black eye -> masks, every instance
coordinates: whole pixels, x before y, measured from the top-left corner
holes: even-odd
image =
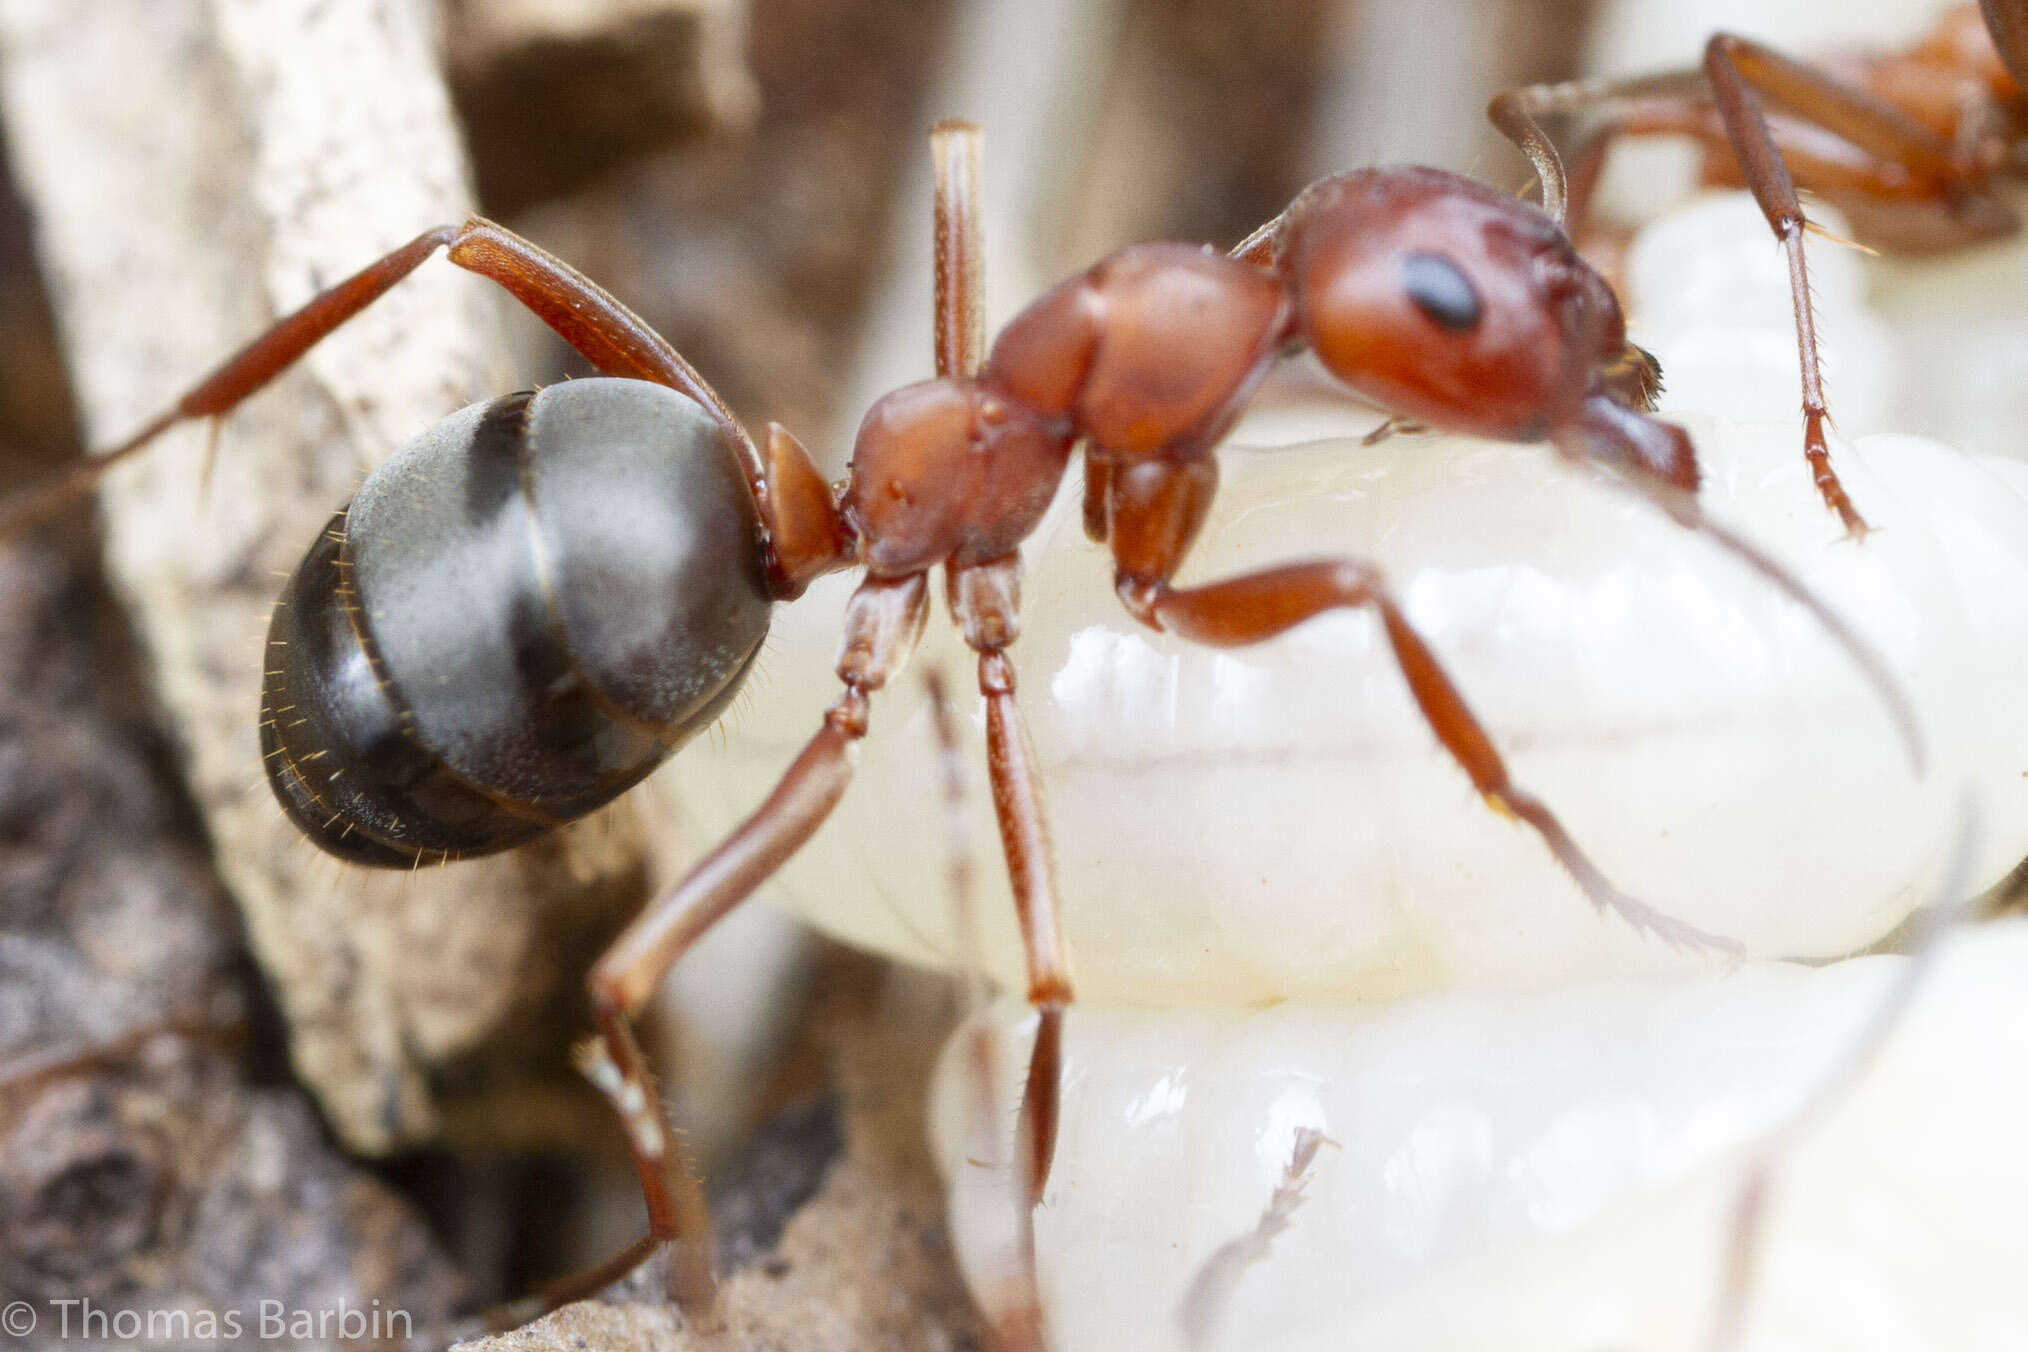
[[[1418,253],[1405,256],[1402,266],[1404,287],[1411,301],[1438,326],[1454,332],[1471,330],[1481,317],[1481,302],[1470,281],[1456,265],[1440,255]]]

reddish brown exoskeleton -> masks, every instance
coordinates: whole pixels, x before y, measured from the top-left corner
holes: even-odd
[[[1931,252],[1964,247],[2013,234],[2021,224],[1999,189],[2028,173],[2028,0],[1982,0],[1950,10],[1923,40],[1907,50],[1806,65],[1746,38],[1720,32],[1708,41],[1700,69],[1641,77],[1538,86],[1503,92],[1489,105],[1490,120],[1526,152],[1536,167],[1546,209],[1570,234],[1581,235],[1607,148],[1619,136],[1674,133],[1701,143],[1707,182],[1747,186],[1787,255],[1800,359],[1805,451],[1823,500],[1855,537],[1868,529],[1829,464],[1827,417],[1802,239],[1810,227],[1796,193],[1799,183],[1844,209],[1861,241],[1896,251]],[[1537,117],[1598,112],[1575,150],[1568,175]],[[1762,111],[1763,96],[1776,106],[1772,118]]]
[[[1430,728],[1490,805],[1532,827],[1598,908],[1671,944],[1736,949],[1613,888],[1541,801],[1524,791],[1372,562],[1351,556],[1302,560],[1195,587],[1174,585],[1218,485],[1217,444],[1277,358],[1307,347],[1348,389],[1433,428],[1554,445],[1566,458],[1605,466],[1681,524],[1718,542],[1810,610],[1880,691],[1919,765],[1915,718],[1899,685],[1866,645],[1771,558],[1700,512],[1696,453],[1682,430],[1647,416],[1657,367],[1627,341],[1615,296],[1538,208],[1454,175],[1420,167],[1355,171],[1318,182],[1229,256],[1181,243],[1127,247],[1049,292],[1011,321],[984,357],[977,279],[975,132],[947,126],[937,134],[937,378],[887,394],[864,417],[845,483],[827,487],[789,434],[773,427],[763,456],[694,370],[614,298],[535,246],[484,220],[429,231],[286,317],[130,440],[12,510],[16,522],[73,493],[176,421],[224,413],[442,247],[452,262],[501,283],[609,377],[560,400],[511,396],[446,419],[377,472],[292,579],[294,642],[273,677],[327,718],[273,728],[275,790],[315,841],[364,863],[432,862],[449,854],[504,848],[535,827],[610,799],[730,697],[758,640],[743,618],[732,639],[662,647],[625,628],[648,612],[611,614],[613,586],[584,587],[571,559],[612,580],[663,562],[658,525],[634,560],[604,523],[641,512],[719,552],[669,574],[685,613],[797,596],[814,576],[856,565],[864,574],[844,613],[839,696],[765,802],[619,938],[589,976],[597,1030],[585,1067],[622,1116],[647,1203],[650,1233],[611,1261],[550,1293],[552,1301],[595,1290],[665,1242],[678,1246],[673,1288],[687,1311],[708,1317],[715,1290],[703,1188],[682,1165],[629,1024],[669,967],[815,833],[846,789],[875,694],[903,667],[927,618],[933,568],[976,663],[986,713],[989,776],[1040,1022],[1024,1094],[1018,1167],[1027,1204],[1041,1199],[1055,1136],[1063,1015],[1073,996],[1043,805],[1007,652],[1019,635],[1020,554],[1082,443],[1087,529],[1111,547],[1118,598],[1145,625],[1214,647],[1257,644],[1334,608],[1369,608]],[[748,531],[714,532],[682,492],[649,507],[586,466],[632,466],[646,497],[656,454],[699,457]],[[390,621],[385,596],[366,596],[375,574],[397,577],[411,605],[462,597],[436,622]],[[422,503],[442,538],[370,538]],[[400,666],[502,674],[418,689]],[[598,522],[557,516],[558,495],[601,492]],[[531,782],[568,773],[582,778],[538,802],[492,773]],[[629,691],[684,687],[665,720]],[[603,459],[615,427],[655,455]],[[292,666],[329,649],[344,661],[312,672]]]

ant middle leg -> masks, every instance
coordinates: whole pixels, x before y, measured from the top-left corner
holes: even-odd
[[[1115,468],[1110,524],[1118,594],[1127,611],[1147,626],[1210,647],[1236,647],[1265,641],[1334,608],[1369,608],[1378,615],[1394,658],[1428,726],[1491,808],[1532,828],[1596,907],[1673,946],[1742,954],[1742,945],[1664,914],[1615,887],[1576,843],[1545,803],[1516,785],[1490,737],[1428,645],[1409,623],[1376,564],[1356,558],[1319,559],[1281,565],[1190,588],[1170,585],[1204,520],[1217,485],[1217,461],[1208,457],[1180,464],[1149,460]]]
[[[998,1289],[984,1296],[982,1304],[1003,1349],[1041,1349],[1042,1310],[1036,1271],[1034,1220],[1050,1171],[1059,1124],[1063,1011],[1073,998],[1065,943],[1058,920],[1058,890],[1044,804],[1029,737],[1015,699],[1016,673],[1005,651],[1019,635],[1020,555],[1016,553],[980,564],[945,564],[947,603],[969,647],[978,654],[978,686],[987,703],[988,767],[994,806],[1026,954],[1030,1000],[1039,1021],[1019,1111],[1015,1148],[1015,1220],[1009,1269]],[[983,253],[978,212],[980,133],[967,122],[943,122],[931,134],[935,177],[934,256],[935,366],[939,378],[976,376],[985,352],[982,285]],[[932,697],[948,758],[951,736],[940,694]],[[976,1069],[989,1084],[991,1075],[982,1060]],[[962,880],[954,879],[954,893],[964,893]]]

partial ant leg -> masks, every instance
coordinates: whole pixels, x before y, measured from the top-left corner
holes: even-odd
[[[552,1288],[540,1298],[544,1309],[594,1290],[663,1242],[677,1245],[671,1290],[687,1315],[708,1321],[715,1313],[716,1281],[708,1206],[701,1181],[681,1161],[675,1137],[630,1026],[667,971],[717,923],[779,869],[822,825],[851,782],[851,747],[866,734],[869,697],[903,666],[915,644],[927,613],[927,585],[923,573],[898,578],[867,578],[848,602],[838,674],[846,689],[825,714],[823,724],[762,804],[678,883],[631,923],[594,966],[588,981],[597,1034],[584,1053],[587,1074],[620,1113],[648,1211],[649,1237],[604,1265]]]
[[[1828,411],[1823,394],[1803,245],[1806,222],[1789,169],[1776,147],[1753,92],[1756,87],[1848,141],[1911,172],[1948,183],[1961,175],[1947,144],[1895,107],[1788,59],[1759,44],[1721,32],[1706,47],[1705,68],[1737,162],[1766,220],[1784,249],[1788,263],[1801,369],[1806,454],[1822,499],[1838,515],[1849,536],[1863,537],[1868,531],[1831,466],[1825,432]]]
[[[1972,885],[1971,866],[1980,828],[1976,797],[1967,791],[1960,797],[1958,829],[1935,903],[1920,913],[1926,918],[1901,970],[1845,1055],[1787,1121],[1771,1129],[1748,1152],[1733,1209],[1732,1225],[1708,1348],[1713,1352],[1730,1352],[1742,1343],[1746,1317],[1756,1285],[1771,1196],[1777,1187],[1776,1169],[1796,1151],[1802,1138],[1837,1107],[1883,1058],[1941,957],[1944,942],[1967,916],[1979,894]]]
[[[456,229],[444,225],[426,232],[313,298],[224,362],[167,409],[115,447],[83,460],[47,485],[31,490],[0,506],[0,540],[10,536],[90,492],[111,467],[143,449],[169,428],[187,420],[222,416],[293,363],[320,340],[376,300],[457,235]]]
[[[1210,1345],[1238,1285],[1249,1269],[1267,1257],[1275,1239],[1290,1227],[1311,1180],[1319,1148],[1338,1144],[1313,1127],[1300,1127],[1293,1131],[1287,1163],[1255,1225],[1222,1244],[1201,1264],[1187,1287],[1176,1315],[1186,1348],[1196,1352]]]
[[[1491,808],[1531,826],[1596,907],[1674,946],[1743,954],[1742,945],[1663,914],[1616,888],[1582,851],[1545,804],[1516,786],[1492,741],[1430,649],[1410,625],[1374,563],[1346,558],[1290,563],[1191,588],[1170,585],[1208,511],[1218,480],[1217,461],[1207,457],[1180,465],[1148,459],[1115,469],[1111,529],[1118,595],[1128,612],[1149,627],[1213,647],[1244,646],[1264,641],[1334,608],[1370,608],[1378,614],[1397,664],[1428,725]]]
[[[223,1024],[192,1016],[181,1015],[136,1027],[102,1039],[59,1046],[34,1048],[0,1060],[0,1089],[11,1091],[41,1081],[86,1073],[132,1060],[158,1038],[173,1038],[192,1043],[205,1043],[217,1046],[235,1046],[244,1039],[245,1029],[239,1023]]]
[[[2028,0],[1980,0],[1980,8],[1987,28],[2006,67],[2018,85],[2028,90]]]
[[[564,1306],[589,1298],[625,1277],[653,1254],[664,1241],[651,1232],[596,1266],[543,1285],[532,1295],[500,1304],[485,1311],[477,1322],[485,1333],[502,1333],[518,1328]]]
[[[1908,694],[1877,651],[1784,566],[1752,542],[1704,514],[1696,494],[1701,475],[1690,438],[1680,427],[1627,408],[1602,393],[1585,398],[1573,422],[1552,432],[1554,445],[1564,457],[1606,465],[1683,527],[1709,537],[1808,611],[1868,680],[1889,711],[1914,772],[1921,773],[1927,758],[1920,725]]]
[[[663,338],[611,294],[560,259],[506,228],[481,218],[471,218],[450,242],[445,256],[453,264],[493,280],[552,329],[603,375],[640,379],[668,386],[694,399],[721,424],[741,452],[743,466],[760,502],[766,498],[759,456],[750,437],[704,378]]]
[[[1027,956],[1030,1000],[1040,1019],[1022,1104],[1020,1148],[1028,1207],[1040,1204],[1056,1141],[1062,1014],[1073,998],[1065,945],[1058,922],[1057,882],[1032,746],[1014,697],[1016,672],[1004,651],[1019,637],[1019,553],[980,564],[946,566],[947,601],[970,647],[979,654],[978,682],[988,710],[988,761],[995,808]],[[978,296],[980,264],[979,226],[975,215],[978,132],[967,123],[941,123],[933,136],[937,181],[936,242],[937,367],[939,376],[975,375],[983,354],[983,308]]]
[[[1019,636],[1019,554],[975,565],[946,564],[947,601],[970,647],[979,654],[978,685],[987,702],[989,771],[995,808],[1027,956],[1030,1000],[1040,1019],[1022,1103],[1019,1149],[1027,1210],[1039,1203],[1048,1177],[1056,1137],[1063,1009],[1072,1001],[1066,948],[1058,923],[1057,884],[1033,750],[1014,697],[1015,671],[1004,650]],[[975,375],[984,353],[980,227],[976,216],[979,134],[969,123],[948,122],[937,125],[932,142],[936,176],[935,251],[936,364],[939,377]]]
[[[1589,81],[1505,91],[1489,104],[1488,119],[1527,154],[1542,182],[1545,207],[1567,231],[1578,228],[1585,203],[1570,198],[1558,154],[1536,120],[1540,116],[1575,113],[1595,106],[1618,105],[1611,122],[1594,132],[1583,148],[1586,196],[1608,141],[1615,136],[1675,131],[1707,139],[1706,122],[1714,106],[1739,169],[1787,257],[1801,373],[1805,452],[1821,497],[1855,539],[1868,531],[1831,465],[1825,428],[1828,421],[1802,238],[1808,228],[1788,164],[1760,110],[1755,89],[1775,99],[1799,117],[1832,133],[1875,160],[1873,167],[1811,163],[1812,180],[1825,187],[1858,176],[1910,198],[1939,195],[1971,176],[1952,146],[1892,104],[1743,38],[1721,33],[1708,42],[1701,77],[1688,71],[1616,81]],[[1894,184],[1868,172],[1874,168],[1895,174]]]
[[[1397,435],[1421,435],[1431,430],[1418,420],[1400,415],[1391,415],[1361,438],[1361,445],[1366,446],[1377,445]]]
[[[1069,972],[1068,949],[1060,928],[1058,891],[1042,793],[1029,737],[1015,700],[1016,672],[1005,651],[1019,636],[1020,556],[1012,554],[982,564],[946,567],[947,600],[968,644],[978,655],[978,684],[987,704],[988,762],[993,798],[1026,954],[1029,982],[1028,999],[1039,1020],[1022,1102],[1018,1141],[1027,1200],[1031,1207],[1040,1203],[1052,1163],[1058,1122],[1063,1014],[1074,998]]]
[[[1003,651],[1018,637],[1019,554],[978,565],[946,564],[947,602],[969,645],[979,656],[979,688],[987,700],[989,766],[995,809],[1028,959],[1030,1001],[1041,1018],[1022,1104],[1020,1149],[1027,1210],[1041,1202],[1056,1138],[1062,1012],[1072,998],[1065,947],[1057,921],[1057,887],[1041,791],[1033,767],[1033,750],[1014,698],[1015,670]],[[935,170],[935,321],[937,374],[941,377],[976,375],[984,355],[981,230],[977,215],[979,132],[967,122],[938,123],[931,138]]]

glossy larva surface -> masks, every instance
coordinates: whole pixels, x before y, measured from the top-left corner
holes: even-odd
[[[1531,996],[1431,995],[1377,1012],[1320,1005],[1245,1012],[1079,1010],[1069,1021],[1065,1108],[1052,1182],[1036,1218],[1042,1299],[1058,1352],[1114,1347],[1123,1328],[1141,1349],[1180,1348],[1183,1298],[1207,1257],[1254,1227],[1284,1171],[1299,1127],[1327,1134],[1290,1225],[1221,1302],[1209,1348],[1693,1349],[1707,1345],[1744,1148],[1786,1121],[1847,1057],[1905,960],[1870,957],[1819,970],[1761,964],[1684,979],[1613,978]],[[2028,1299],[2018,1278],[2019,1224],[2028,1196],[2017,1140],[2028,1111],[2016,1066],[2028,1045],[2028,924],[2013,922],[1954,937],[1883,1056],[1801,1134],[1778,1174],[1745,1348],[2003,1348],[2028,1344]],[[934,1133],[946,1175],[977,1169],[965,1108],[973,1091],[955,1040],[937,1075]],[[954,1217],[960,1253],[977,1264],[1009,1223],[1003,1188],[985,1187]],[[1013,1103],[1028,1047],[1026,1012],[1004,1004],[994,1011],[1001,1103]]]
[[[1343,548],[1377,556],[1513,766],[1620,884],[1654,905],[1768,955],[1827,955],[1863,945],[1895,926],[1931,875],[1957,782],[1971,777],[1993,800],[1980,877],[1990,883],[2028,848],[2028,702],[2014,697],[2028,655],[2028,511],[2017,470],[1908,437],[1868,438],[1838,451],[1850,487],[1881,533],[1855,549],[1816,502],[1791,427],[1686,419],[1707,460],[1706,506],[1776,551],[1871,637],[1913,688],[1933,746],[1929,777],[1912,779],[1879,704],[1809,619],[1729,558],[1543,449],[1428,437],[1226,452],[1224,488],[1190,577]],[[1016,651],[1049,799],[1081,997],[1146,1002],[1242,1002],[1288,996],[1387,996],[1454,983],[1534,987],[1588,972],[1659,969],[1687,960],[1595,915],[1532,835],[1487,811],[1420,721],[1368,615],[1330,615],[1257,649],[1213,654],[1139,629],[1112,600],[1107,559],[1086,542],[1067,499],[1028,550],[1027,630]],[[835,818],[785,871],[772,893],[843,937],[917,961],[956,961],[935,765],[924,697],[913,673],[878,702],[856,784]],[[836,690],[830,671],[844,580],[781,612],[747,701],[718,745],[693,747],[673,772],[700,835],[711,838],[762,797]],[[978,718],[969,716],[974,848],[996,971],[1014,973],[1019,956],[984,788]],[[944,662],[954,690],[969,693],[972,668],[938,615],[918,660]]]
[[[1870,267],[1873,302],[1897,339],[1896,426],[1936,435],[1964,448],[2028,460],[2028,234],[1978,249],[1925,259],[1884,258]]]

